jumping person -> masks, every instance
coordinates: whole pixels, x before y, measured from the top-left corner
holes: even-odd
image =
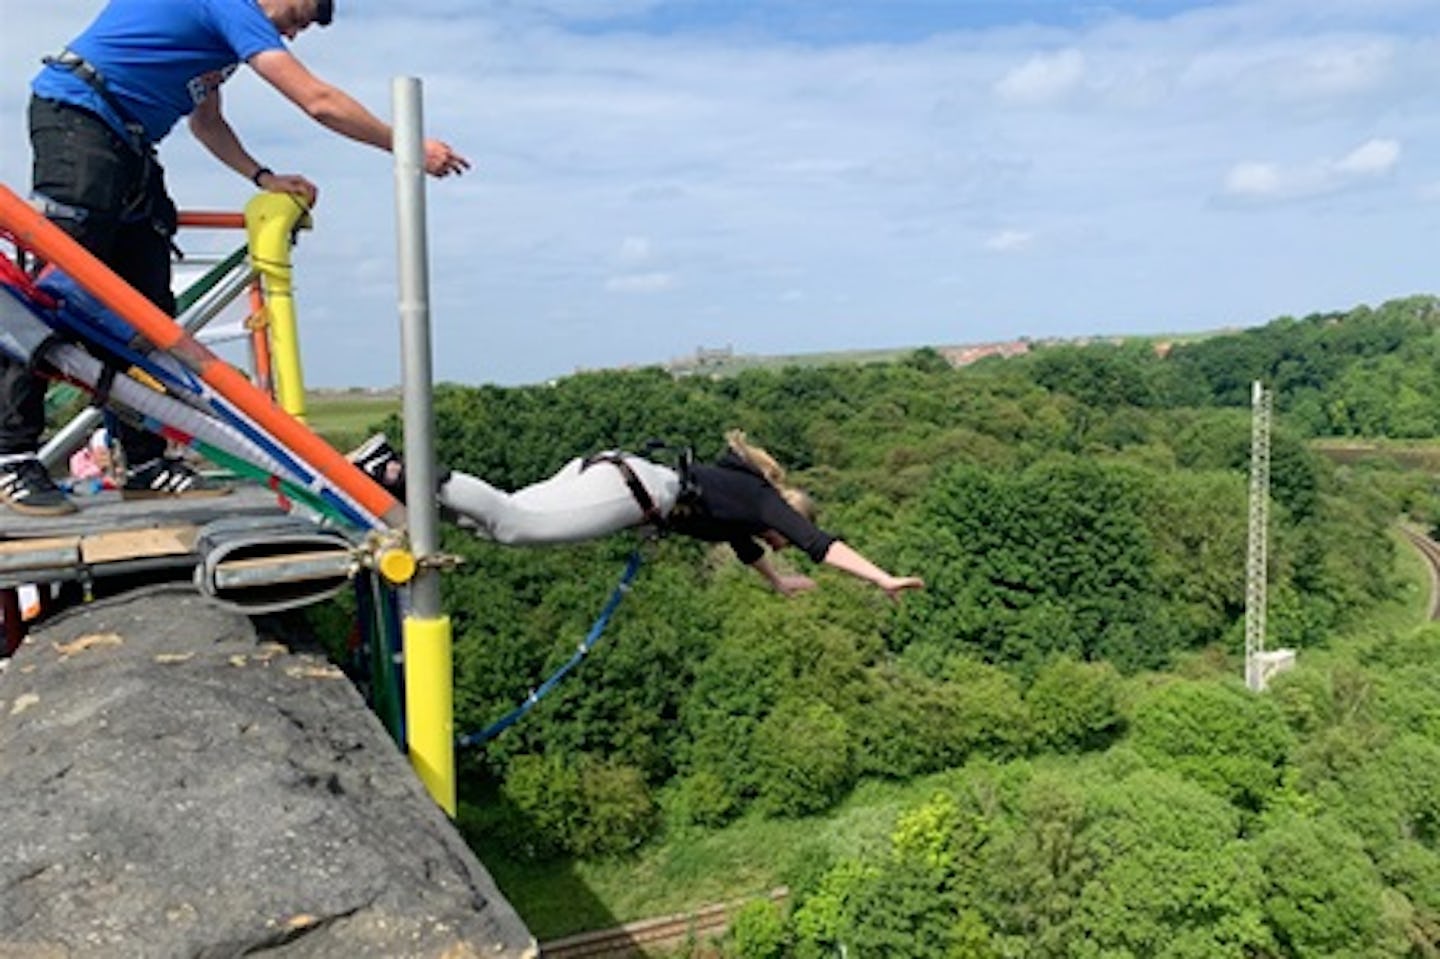
[[[222,113],[220,87],[242,62],[317,122],[345,137],[389,151],[393,130],[345,92],[310,73],[285,45],[311,24],[330,24],[334,0],[110,0],[91,25],[67,47],[50,57],[32,83],[29,120],[33,159],[33,196],[49,218],[165,312],[175,314],[171,288],[170,242],[177,220],[154,149],[182,116],[188,116],[191,133],[222,163],[263,190],[293,193],[314,204],[317,187],[301,174],[277,174],[246,151]],[[36,458],[44,423],[44,383],[22,365],[0,358],[0,503],[32,515],[59,515],[75,510]],[[229,490],[208,483],[181,460],[167,458],[162,438],[127,428],[121,438],[129,471],[121,492],[129,497],[215,495]],[[470,163],[445,143],[430,138],[423,145],[426,171],[437,178],[464,172]]]
[[[634,454],[611,452],[571,460],[554,476],[510,494],[466,473],[444,473],[436,496],[440,505],[484,538],[508,545],[540,545],[570,543],[602,537],[627,528],[649,524],[705,541],[729,543],[738,558],[784,596],[815,587],[815,582],[804,575],[780,573],[760,543],[775,551],[792,544],[813,559],[876,585],[894,599],[905,590],[924,588],[922,579],[896,576],[878,567],[846,543],[814,526],[814,506],[807,493],[788,484],[784,470],[767,451],[748,442],[743,431],[727,432],[727,450],[714,465],[686,464],[679,471]],[[392,492],[403,493],[403,465],[383,434],[378,434],[349,455],[353,463]]]

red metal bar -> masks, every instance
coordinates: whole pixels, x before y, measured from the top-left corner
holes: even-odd
[[[249,299],[252,317],[256,322],[251,331],[250,346],[256,385],[265,392],[273,397],[274,393],[273,367],[270,349],[268,323],[264,318],[265,303],[261,281],[257,278],[251,283]]]
[[[178,222],[180,227],[201,228],[236,229],[245,229],[244,215],[240,212],[218,211],[181,211],[178,215]]]

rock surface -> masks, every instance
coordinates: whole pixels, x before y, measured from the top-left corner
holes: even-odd
[[[535,941],[440,810],[432,803],[402,755],[353,687],[322,655],[275,643],[245,617],[211,608],[186,588],[168,588],[92,604],[56,618],[32,636],[0,676],[0,957],[233,957],[534,957]]]

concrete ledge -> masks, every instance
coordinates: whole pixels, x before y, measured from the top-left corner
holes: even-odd
[[[130,595],[75,610],[34,633],[0,676],[0,956],[112,957],[126,955],[215,957],[265,954],[314,957],[523,957],[536,955],[533,938],[442,813],[434,806],[385,732],[348,681],[320,656],[281,645],[244,617],[212,608],[183,586]]]

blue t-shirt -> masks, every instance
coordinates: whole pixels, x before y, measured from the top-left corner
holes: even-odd
[[[177,121],[221,85],[240,63],[265,50],[285,48],[280,34],[254,0],[111,0],[94,21],[69,47],[96,67],[105,78],[109,92],[132,118],[143,126],[151,143],[161,141]],[[124,136],[125,123],[92,88],[69,69],[54,65],[42,69],[31,84],[35,96],[73,104],[101,115]]]

